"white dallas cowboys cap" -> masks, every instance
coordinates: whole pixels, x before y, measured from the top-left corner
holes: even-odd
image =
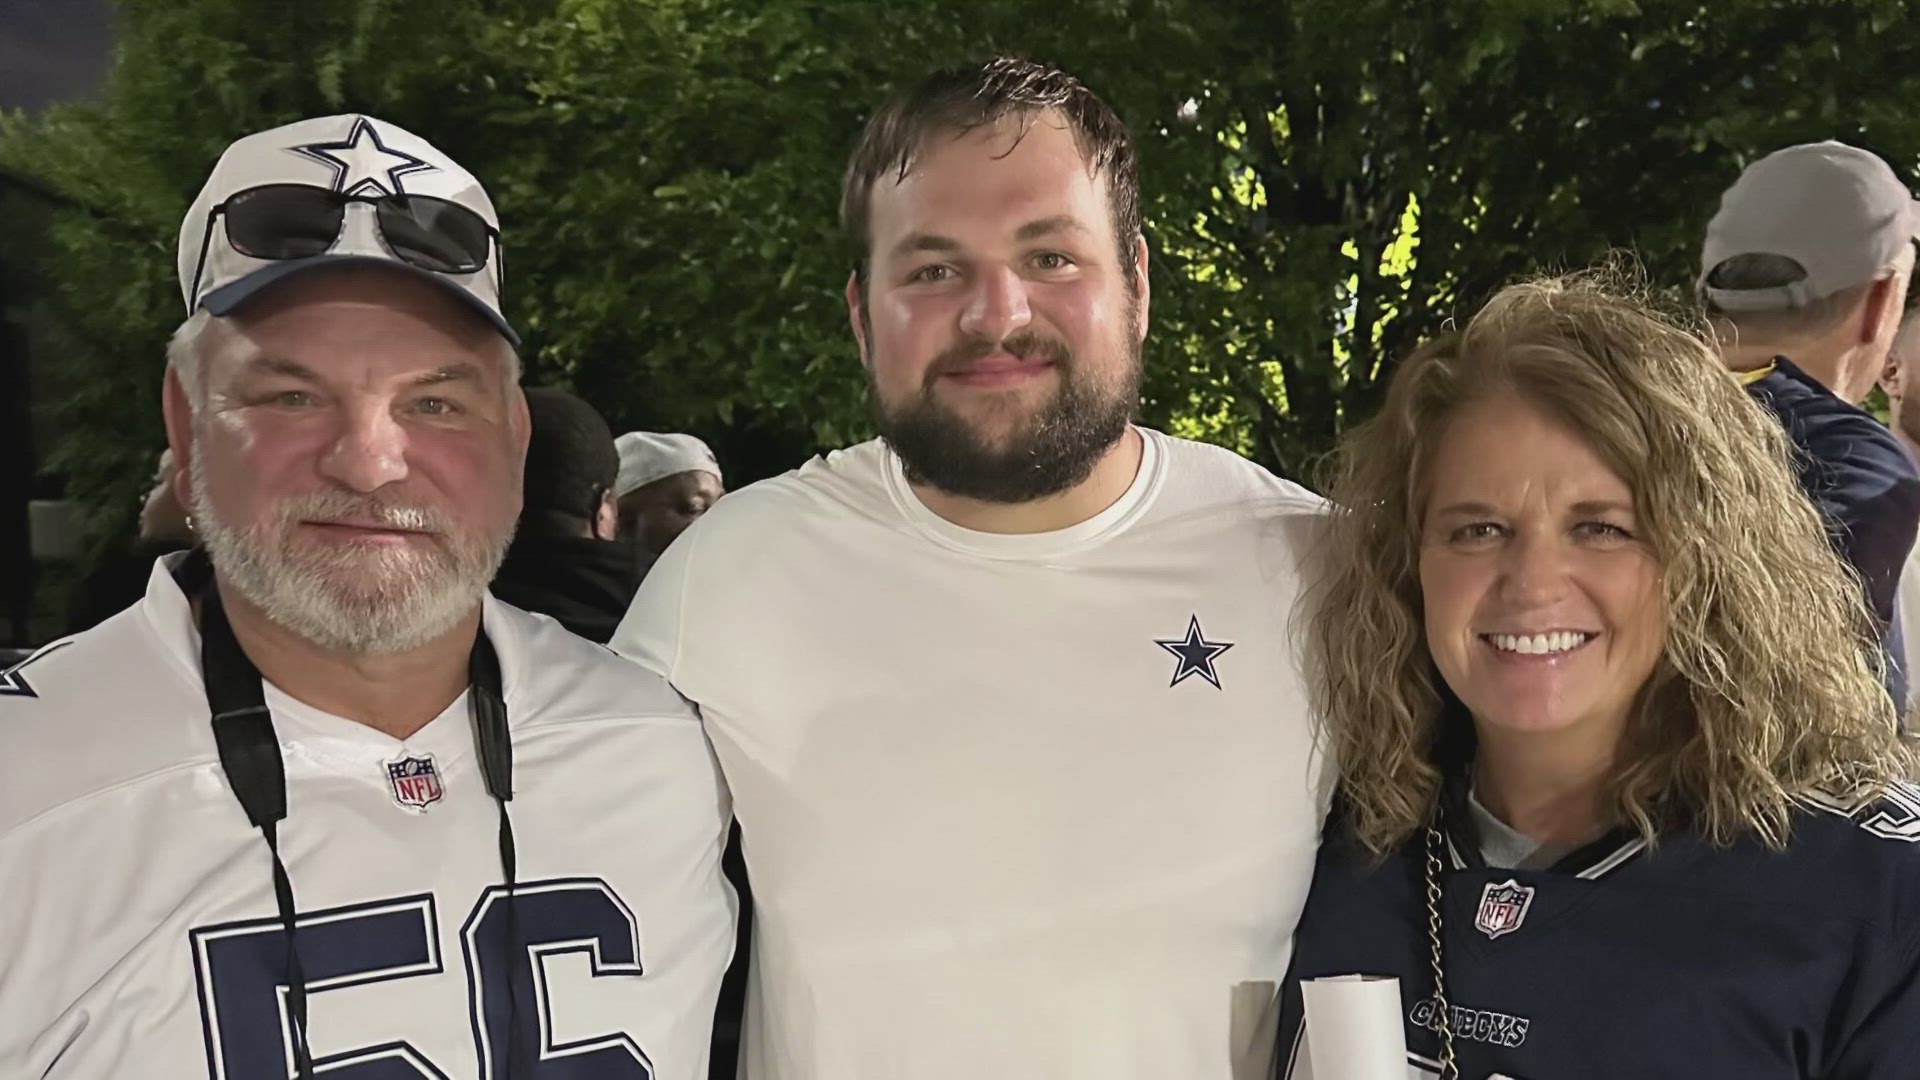
[[[706,471],[718,478],[723,477],[719,464],[711,451],[703,441],[692,435],[667,433],[629,432],[614,439],[619,465],[615,488],[616,497],[623,496],[648,483],[686,471]]]
[[[497,212],[478,179],[427,141],[391,123],[363,115],[349,114],[299,121],[238,139],[225,150],[183,221],[178,246],[178,274],[187,312],[203,307],[215,315],[226,315],[265,287],[314,266],[350,262],[380,263],[405,268],[442,285],[483,315],[517,346],[519,339],[500,311],[500,259]],[[232,199],[272,185],[299,185],[347,197],[336,237],[319,253],[277,258],[257,258],[236,249],[223,220]],[[470,272],[447,272],[420,265],[421,260],[397,253],[384,234],[372,200],[391,195],[422,196],[455,204],[476,215],[489,235],[478,240],[483,264]],[[300,238],[314,248],[327,242],[309,234]]]

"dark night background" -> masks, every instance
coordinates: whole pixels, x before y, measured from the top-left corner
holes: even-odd
[[[0,241],[0,646],[27,643],[37,636],[30,625],[37,564],[30,557],[27,514],[33,497],[60,494],[36,483],[37,445],[45,445],[45,434],[35,431],[25,354],[25,335],[15,303],[22,291],[17,284],[33,272],[17,252],[10,257],[7,244]],[[111,58],[114,12],[107,0],[0,0],[0,109],[39,110],[50,103],[91,98],[102,86]],[[19,213],[33,213],[41,199],[22,190],[22,180],[0,169],[0,207]]]
[[[113,12],[106,0],[0,0],[0,107],[37,109],[49,103],[91,96],[104,78],[110,57]]]
[[[1126,119],[1138,139],[1154,301],[1140,416],[1150,427],[1228,447],[1301,481],[1344,428],[1372,412],[1399,358],[1507,282],[1630,253],[1663,297],[1686,302],[1707,216],[1741,166],[1782,145],[1834,137],[1877,152],[1910,181],[1920,160],[1920,5],[1907,0],[1190,0],[602,0],[0,0],[0,649],[38,645],[63,633],[71,583],[128,534],[164,439],[157,413],[161,345],[181,317],[171,258],[180,216],[218,151],[236,136],[302,117],[366,111],[424,136],[484,179],[512,233],[508,314],[522,328],[528,383],[569,388],[596,404],[616,430],[685,430],[709,441],[735,487],[870,435],[865,386],[841,299],[849,264],[835,212],[846,153],[873,103],[931,68],[1010,51],[1049,61],[1081,76]]]

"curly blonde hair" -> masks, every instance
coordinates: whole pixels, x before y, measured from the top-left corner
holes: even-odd
[[[1324,578],[1308,619],[1318,655],[1316,689],[1357,839],[1378,855],[1394,849],[1430,818],[1442,781],[1442,749],[1470,739],[1470,719],[1439,676],[1426,646],[1418,566],[1425,500],[1421,478],[1444,422],[1467,402],[1516,395],[1581,435],[1633,491],[1637,518],[1660,569],[1667,619],[1662,659],[1637,697],[1609,790],[1617,815],[1651,841],[1663,829],[1690,825],[1717,844],[1749,833],[1778,848],[1788,841],[1793,800],[1826,789],[1864,797],[1906,773],[1913,762],[1881,679],[1880,649],[1857,577],[1831,548],[1817,512],[1796,483],[1781,425],[1750,397],[1691,328],[1660,313],[1628,275],[1606,271],[1514,285],[1498,293],[1459,333],[1424,346],[1398,368],[1380,414],[1349,432],[1330,459]]]

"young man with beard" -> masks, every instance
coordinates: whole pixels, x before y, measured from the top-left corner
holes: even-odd
[[[239,140],[224,154],[182,226],[178,269],[189,316],[170,344],[163,406],[203,549],[156,563],[144,600],[92,630],[45,648],[0,683],[0,1075],[11,1077],[575,1076],[691,1079],[704,1074],[711,1009],[732,938],[729,898],[717,868],[727,804],[696,717],[658,678],[484,593],[513,531],[529,428],[510,328],[498,310],[498,220],[478,181],[426,142],[384,121],[347,115],[299,122]]]
[[[1228,452],[1132,426],[1150,298],[1133,143],[1114,113],[1074,78],[1039,64],[1002,59],[937,73],[871,118],[847,172],[842,207],[855,262],[845,293],[883,436],[723,498],[661,558],[611,644],[664,674],[700,708],[734,796],[758,910],[743,1057],[748,1080],[886,1080],[1006,1076],[1075,1080],[1265,1076],[1275,996],[1312,868],[1325,791],[1289,630],[1317,499]]]

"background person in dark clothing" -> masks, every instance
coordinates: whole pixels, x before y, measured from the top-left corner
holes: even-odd
[[[631,545],[617,540],[617,519],[613,488],[619,465],[610,428],[593,407],[574,395],[555,388],[529,388],[525,391],[531,417],[532,434],[526,461],[524,507],[512,545],[491,586],[494,595],[520,608],[551,616],[577,635],[604,645],[625,612],[640,581]]]
[[[1698,291],[1720,339],[1723,358],[1760,402],[1779,417],[1794,447],[1800,484],[1823,513],[1836,547],[1861,576],[1870,606],[1885,631],[1889,688],[1898,704],[1907,700],[1903,635],[1920,629],[1900,626],[1895,601],[1900,575],[1920,522],[1920,473],[1891,432],[1860,407],[1885,368],[1913,271],[1920,218],[1913,197],[1884,161],[1864,150],[1831,141],[1784,148],[1750,165],[1726,192],[1706,235]]]
[[[175,463],[170,449],[161,451],[152,486],[140,510],[137,535],[113,543],[96,559],[84,578],[76,583],[68,604],[68,635],[86,630],[140,600],[145,594],[155,558],[186,549],[197,543],[192,522],[179,500],[175,483]]]

